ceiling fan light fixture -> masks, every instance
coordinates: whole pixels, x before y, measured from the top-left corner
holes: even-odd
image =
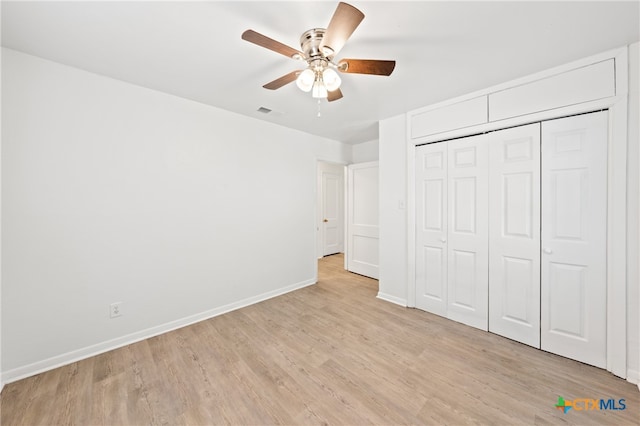
[[[315,79],[315,73],[311,69],[307,68],[299,74],[296,80],[297,85],[301,90],[305,92],[309,92],[313,88]]]
[[[322,74],[324,84],[328,91],[335,91],[340,87],[341,83],[341,78],[335,70],[331,68],[325,68]]]
[[[330,102],[343,98],[339,73],[362,74],[390,76],[395,67],[395,61],[389,60],[363,59],[343,59],[338,62],[334,62],[334,56],[340,52],[346,42],[364,18],[364,14],[355,7],[344,2],[339,2],[327,28],[312,28],[303,33],[300,39],[300,50],[295,49],[250,29],[245,31],[242,35],[242,39],[288,57],[306,62],[306,69],[293,71],[264,85],[264,89],[275,90],[295,81],[299,89],[305,92],[311,92],[313,98],[319,99],[324,98]]]
[[[312,93],[312,97],[315,98],[327,98],[328,94],[327,88],[323,82],[320,78],[317,78],[313,84]]]

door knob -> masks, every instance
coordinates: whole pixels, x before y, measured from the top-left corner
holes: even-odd
[[[543,251],[546,254],[552,254],[553,251],[552,250],[548,248],[544,248]]]
[[[328,219],[324,218],[326,219],[323,219],[323,222],[328,222]]]
[[[440,238],[440,242],[445,243],[446,243],[446,239],[444,238]]]

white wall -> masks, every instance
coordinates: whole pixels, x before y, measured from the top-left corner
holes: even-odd
[[[4,385],[4,381],[1,374],[2,370],[1,368],[2,364],[2,318],[1,311],[0,314],[0,393],[2,390]],[[2,261],[1,263],[2,243],[1,245],[2,236],[1,225],[0,228],[0,310],[2,305]],[[1,136],[0,137],[0,225],[2,221],[1,211],[2,201],[2,194],[1,190],[2,184],[1,177],[2,173],[1,160],[2,144],[2,140]],[[0,135],[2,132],[2,102],[0,102]],[[2,96],[2,88],[1,77],[0,80],[0,100]],[[2,8],[0,4],[0,22],[2,22]],[[0,71],[2,67],[2,55],[0,51]],[[0,30],[0,46],[2,39]],[[1,24],[0,29],[1,31]]]
[[[638,306],[640,306],[640,290],[639,286],[640,276],[640,207],[639,203],[640,191],[640,139],[639,122],[640,118],[639,97],[640,71],[639,60],[640,43],[635,43],[629,47],[629,77],[628,132],[628,150],[627,225],[628,241],[627,278],[628,288],[627,292],[628,338],[627,359],[630,380],[640,384],[640,316],[638,312]]]
[[[367,162],[378,161],[379,157],[379,140],[373,140],[371,141],[365,142],[354,145],[352,145],[352,163],[362,163]]]
[[[75,69],[3,48],[2,171],[2,370],[6,382],[25,376],[312,283],[316,281],[315,212],[316,158],[347,163],[351,149],[342,144]],[[109,306],[113,302],[123,302],[123,317],[109,319]]]
[[[379,157],[380,189],[379,201],[380,241],[379,290],[378,297],[407,307],[407,227],[406,204],[407,173],[406,164],[406,118],[404,114],[380,121],[379,127]]]

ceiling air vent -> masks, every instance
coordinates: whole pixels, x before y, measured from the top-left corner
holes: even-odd
[[[261,107],[257,109],[258,112],[266,114],[270,113],[272,110],[268,108],[262,107]]]

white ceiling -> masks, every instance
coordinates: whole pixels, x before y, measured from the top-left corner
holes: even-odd
[[[320,104],[321,116],[317,118],[318,104],[309,94],[302,92],[292,83],[276,91],[264,90],[261,85],[301,67],[298,62],[240,39],[243,30],[252,29],[297,49],[300,35],[312,27],[326,27],[337,5],[337,1],[248,2],[244,1],[176,2],[161,1],[123,2],[72,1],[64,2],[2,1],[2,45],[17,50],[107,76],[325,137],[353,144],[378,139],[378,120],[640,40],[640,1],[616,2],[554,2],[410,1],[406,2],[350,1],[366,15],[337,58],[396,59],[396,69],[390,77],[343,74],[343,100]],[[274,110],[269,115],[257,112],[259,106]]]

